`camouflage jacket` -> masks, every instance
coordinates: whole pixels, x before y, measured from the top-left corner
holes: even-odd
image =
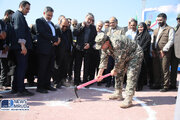
[[[101,57],[101,59],[99,67],[100,68],[106,69],[107,67],[108,61],[108,57],[111,56],[114,58],[115,62],[115,64],[114,69],[118,72],[119,72],[125,68],[126,67],[126,63],[133,58],[136,57],[137,53],[138,52],[134,52],[138,49],[140,49],[140,52],[142,52],[142,50],[136,41],[132,40],[128,38],[124,35],[115,35],[110,37],[111,43],[113,47],[112,50],[109,50],[109,49],[105,51],[102,50]]]
[[[125,35],[125,33],[124,29],[118,26],[114,29],[110,28],[109,29],[107,33],[108,36],[112,36],[117,34],[124,35]]]

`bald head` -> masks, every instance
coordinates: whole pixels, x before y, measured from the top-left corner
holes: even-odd
[[[110,26],[112,29],[116,28],[118,23],[118,19],[117,21],[116,17],[111,17],[109,20]]]
[[[69,25],[69,23],[67,19],[66,18],[62,18],[60,21],[60,27],[62,31],[66,31],[68,29]]]
[[[75,19],[72,19],[71,24],[73,27],[76,27],[78,23],[79,22]]]
[[[102,22],[104,21],[98,21],[96,25],[96,28],[97,32],[100,32],[102,29],[104,23]]]

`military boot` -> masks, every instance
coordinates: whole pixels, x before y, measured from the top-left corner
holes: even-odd
[[[122,94],[122,90],[115,90],[115,92],[111,95],[109,97],[110,100],[115,100],[115,99],[119,100],[123,100]]]
[[[126,96],[126,99],[125,97],[124,101],[121,102],[120,107],[123,108],[127,108],[132,106],[132,100],[133,96]]]

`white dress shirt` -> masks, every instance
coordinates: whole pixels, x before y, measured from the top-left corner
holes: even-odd
[[[52,33],[53,36],[56,36],[55,29],[51,23],[52,22],[45,19],[49,26],[50,26]]]
[[[134,40],[137,32],[137,31],[138,30],[134,31],[131,29],[129,29],[125,34],[128,38]]]

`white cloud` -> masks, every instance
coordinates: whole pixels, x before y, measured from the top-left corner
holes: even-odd
[[[178,4],[177,7],[177,13],[180,13],[180,4]]]
[[[157,8],[159,12],[166,12],[164,13],[171,12],[176,12],[176,7],[171,5],[166,5],[168,6],[161,6],[158,8]]]
[[[178,5],[172,5],[160,6],[157,8],[146,8],[145,11],[157,10],[157,11],[165,13],[172,13],[170,12],[176,13],[180,13],[180,4],[176,4]]]

